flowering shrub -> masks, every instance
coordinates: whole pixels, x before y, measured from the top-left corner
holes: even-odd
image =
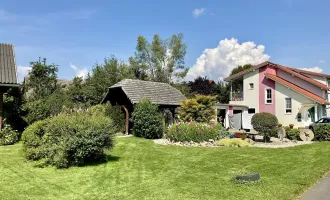
[[[17,142],[19,138],[19,133],[15,130],[12,129],[10,125],[6,124],[2,130],[0,130],[0,146],[7,145],[11,145]]]
[[[212,125],[207,124],[194,122],[185,122],[187,123],[182,123],[174,124],[170,125],[168,129],[167,138],[175,142],[181,142],[188,141],[199,142],[208,141],[209,139],[213,139],[213,140],[217,139],[218,134],[221,128],[221,124],[212,126]]]

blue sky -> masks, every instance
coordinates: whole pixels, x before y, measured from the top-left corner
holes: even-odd
[[[46,57],[48,61],[59,65],[59,78],[69,79],[78,74],[84,74],[91,69],[96,61],[102,62],[103,58],[112,54],[124,61],[130,56],[134,54],[137,36],[141,34],[150,40],[155,32],[166,38],[176,33],[183,32],[188,46],[186,61],[187,66],[194,68],[191,78],[197,75],[205,75],[213,79],[225,76],[235,65],[247,62],[255,63],[266,59],[281,64],[298,68],[312,68],[330,74],[330,1],[288,0],[265,1],[261,0],[243,1],[236,0],[228,1],[213,0],[195,1],[181,0],[153,1],[101,0],[87,1],[83,0],[75,1],[39,1],[35,0],[25,1],[0,1],[0,42],[15,44],[16,61],[20,69],[20,77],[25,74],[30,61],[34,61],[41,57]]]

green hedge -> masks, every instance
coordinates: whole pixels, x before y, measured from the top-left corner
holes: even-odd
[[[142,137],[144,138],[153,139],[162,138],[164,130],[164,117],[159,111],[157,106],[152,104],[150,100],[144,99],[146,100],[143,100],[135,106],[134,111],[132,114],[133,120],[133,134],[138,137]]]
[[[24,151],[26,159],[31,160],[38,160],[43,159],[44,164],[52,165],[58,168],[65,168],[71,166],[78,166],[83,165],[89,162],[102,161],[105,159],[104,150],[113,148],[113,138],[115,131],[111,118],[100,115],[96,116],[89,113],[74,113],[70,115],[64,113],[50,119],[36,122],[30,126],[23,132],[22,139],[24,146]]]
[[[314,132],[315,134],[315,138],[320,141],[327,141],[325,140],[329,141],[330,139],[330,124],[325,124],[321,125],[315,128]]]
[[[183,123],[173,124],[169,126],[167,136],[168,139],[175,142],[185,142],[183,141],[191,142],[189,141],[198,142],[208,141],[211,139],[216,140],[218,136],[221,126],[220,124],[215,126],[210,125],[208,124],[193,122],[185,122],[187,123]]]

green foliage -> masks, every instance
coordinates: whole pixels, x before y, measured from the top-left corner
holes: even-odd
[[[230,84],[226,83],[222,81],[219,81],[216,86],[217,90],[217,101],[221,103],[229,103],[230,99]]]
[[[7,145],[11,145],[15,143],[19,140],[19,133],[15,130],[12,129],[10,125],[6,124],[0,132],[0,146]]]
[[[235,68],[232,70],[230,75],[233,75],[245,70],[250,68],[254,66],[250,64],[247,64],[243,66],[239,66]]]
[[[111,149],[113,146],[113,138],[115,131],[111,119],[102,115],[92,115],[85,112],[80,113],[66,114],[62,114],[44,121],[37,122],[26,129],[23,133],[22,139],[26,158],[30,160],[38,160],[43,159],[45,164],[53,165],[59,168],[65,168],[71,166],[78,166],[83,165],[89,162],[98,161],[103,161],[105,158],[104,153],[104,149]]]
[[[190,89],[190,90],[193,94],[210,95],[215,95],[217,91],[216,85],[213,80],[206,79],[208,78],[206,77],[202,77],[198,76],[194,81],[189,81],[188,84],[187,84]]]
[[[181,121],[186,122],[193,121],[205,123],[209,123],[211,119],[215,118],[215,110],[214,106],[216,102],[216,98],[215,96],[195,95],[195,98],[188,99],[181,101],[181,105],[178,112],[179,112],[179,116]]]
[[[315,135],[315,138],[320,141],[324,141],[328,140],[329,142],[330,138],[330,124],[323,124],[321,125],[316,127],[314,131]]]
[[[46,57],[41,60],[39,57],[39,61],[34,62],[30,62],[31,67],[31,71],[29,73],[29,77],[24,84],[24,89],[26,93],[26,97],[29,101],[42,99],[48,96],[54,92],[57,88],[57,76],[58,66],[54,64],[48,65],[47,65],[46,61]]]
[[[123,112],[119,106],[113,106],[108,102],[104,104],[99,104],[95,106],[91,107],[90,112],[93,115],[97,115],[95,116],[102,115],[108,117],[111,119],[112,119],[114,127],[116,133],[119,132],[123,132],[125,129],[125,116]]]
[[[183,141],[191,142],[189,141],[198,142],[209,141],[209,139],[217,140],[218,134],[221,128],[222,128],[220,124],[213,126],[208,124],[193,122],[186,122],[188,123],[183,123],[173,124],[169,126],[167,133],[167,138],[175,142],[185,142]]]
[[[65,91],[61,89],[58,89],[51,94],[43,99],[36,100],[28,102],[24,104],[24,108],[28,113],[26,117],[25,115],[25,119],[28,124],[31,124],[36,121],[45,119],[49,117],[57,115],[63,111],[65,109],[70,109],[74,107],[74,105],[70,98]]]
[[[21,133],[27,125],[27,124],[22,116],[26,113],[22,110],[22,105],[23,101],[22,100],[22,96],[19,88],[10,88],[7,92],[3,94],[3,102],[4,102],[3,106],[4,112],[3,111],[3,116],[6,122],[6,124],[10,125],[11,127]]]
[[[134,77],[133,71],[130,66],[123,62],[118,61],[113,55],[109,58],[105,58],[103,64],[96,63],[91,72],[87,77],[86,82],[83,86],[82,97],[78,97],[85,101],[88,100],[93,105],[99,104],[103,98],[109,87],[120,81],[124,79],[129,79]]]
[[[277,130],[278,120],[274,115],[270,113],[262,112],[263,113],[258,113],[253,116],[251,122],[252,125],[255,130],[259,132],[259,134],[263,135],[265,139],[265,141],[269,138],[276,135]]]
[[[218,141],[217,140],[217,145],[221,146],[230,147],[250,147],[251,145],[248,141],[240,139],[241,138],[231,138],[233,139],[227,138],[223,138],[225,139],[222,139]]]
[[[175,35],[168,39],[164,39],[160,38],[158,34],[155,34],[151,43],[151,44],[142,36],[138,36],[136,49],[135,56],[129,58],[129,62],[133,69],[136,77],[143,80],[150,80],[154,81],[159,82],[171,83],[173,79],[177,80],[186,76],[188,70],[185,66],[184,58],[186,54],[187,47],[183,40],[183,34],[179,34]]]
[[[218,139],[222,139],[230,137],[232,134],[231,132],[224,130],[220,130],[218,135]]]
[[[163,123],[163,115],[158,111],[158,107],[157,106],[152,104],[150,100],[146,99],[144,100],[143,100],[135,106],[134,111],[132,114],[133,120],[133,134],[138,137],[142,137],[150,139],[162,138],[163,134],[163,128],[164,130]]]
[[[299,138],[300,130],[298,128],[294,128],[292,129],[289,127],[284,127],[286,132],[287,138],[291,140],[298,140]]]

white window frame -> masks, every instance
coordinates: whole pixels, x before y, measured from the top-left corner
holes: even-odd
[[[290,97],[286,97],[284,101],[285,101],[284,104],[285,102],[285,107],[284,105],[285,109],[284,113],[287,115],[292,115],[292,109],[293,111],[292,106],[292,98]],[[287,99],[290,99],[291,103],[290,101],[291,104],[291,108],[289,108],[287,106]],[[287,110],[291,109],[289,110],[291,110],[291,112],[287,112]]]
[[[266,88],[265,91],[265,104],[269,104],[267,105],[273,104],[273,92],[271,88]],[[267,96],[267,91],[270,90],[271,92],[271,98],[269,99]],[[268,100],[272,100],[271,101],[270,103],[266,101]]]
[[[249,90],[254,90],[254,83],[249,83]],[[252,84],[252,88],[251,86]]]

